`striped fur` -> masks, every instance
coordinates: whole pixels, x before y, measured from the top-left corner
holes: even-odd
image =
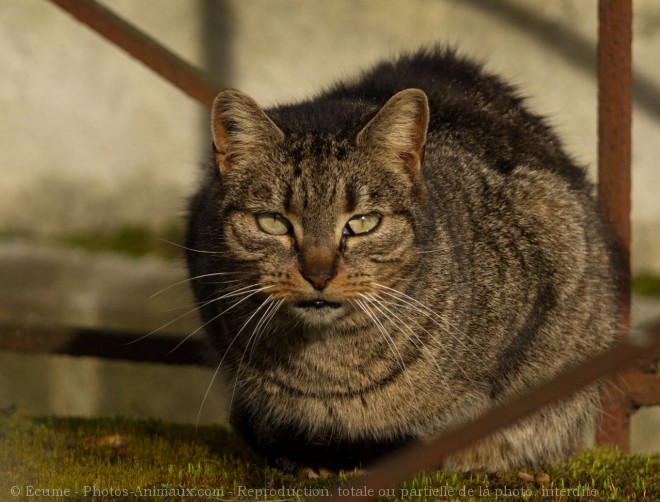
[[[253,447],[280,466],[311,465],[339,468],[359,466],[406,442],[421,441],[462,422],[604,349],[615,337],[618,312],[611,245],[596,210],[590,184],[540,117],[529,112],[510,86],[448,50],[426,50],[383,63],[353,81],[340,83],[311,100],[265,110],[239,91],[221,92],[214,106],[213,130],[216,158],[191,203],[187,242],[190,275],[206,329],[219,352],[232,394],[231,421]],[[452,469],[504,469],[561,459],[575,448],[581,433],[597,409],[597,388],[591,388],[453,457],[446,466]],[[258,228],[255,213],[279,213],[291,221],[291,234],[271,235]],[[342,235],[351,216],[381,214],[379,227],[365,235]],[[333,276],[320,291],[306,278],[303,263],[311,263]],[[327,301],[324,308],[299,307],[315,300]]]

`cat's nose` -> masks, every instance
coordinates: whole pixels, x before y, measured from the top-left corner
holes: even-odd
[[[336,267],[335,262],[336,258],[334,250],[317,246],[309,246],[302,249],[301,266],[301,275],[317,290],[323,290],[329,282],[336,274]]]
[[[334,275],[330,272],[323,272],[321,273],[311,273],[303,274],[303,277],[317,290],[323,290],[327,285]]]

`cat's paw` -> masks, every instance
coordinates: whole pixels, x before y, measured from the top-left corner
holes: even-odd
[[[300,475],[309,479],[328,479],[336,477],[337,473],[327,469],[320,467],[312,468],[314,467],[304,467],[299,471]]]
[[[273,461],[273,465],[278,469],[284,472],[309,479],[327,479],[338,476],[336,472],[321,466],[311,466],[302,464],[285,457],[279,457]]]

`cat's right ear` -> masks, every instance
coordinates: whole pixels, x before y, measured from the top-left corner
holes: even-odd
[[[212,132],[215,160],[218,167],[224,175],[246,158],[253,157],[260,151],[267,151],[284,139],[284,134],[252,98],[242,92],[234,90],[227,90],[219,93],[212,104]]]

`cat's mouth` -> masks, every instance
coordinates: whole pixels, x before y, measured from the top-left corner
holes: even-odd
[[[341,307],[340,303],[319,299],[299,301],[294,304],[295,307],[305,309],[326,309],[328,308],[337,309]]]
[[[332,301],[328,299],[317,298],[309,299],[296,301],[291,304],[292,310],[292,314],[304,322],[305,324],[319,328],[334,324],[346,313],[343,302]]]

